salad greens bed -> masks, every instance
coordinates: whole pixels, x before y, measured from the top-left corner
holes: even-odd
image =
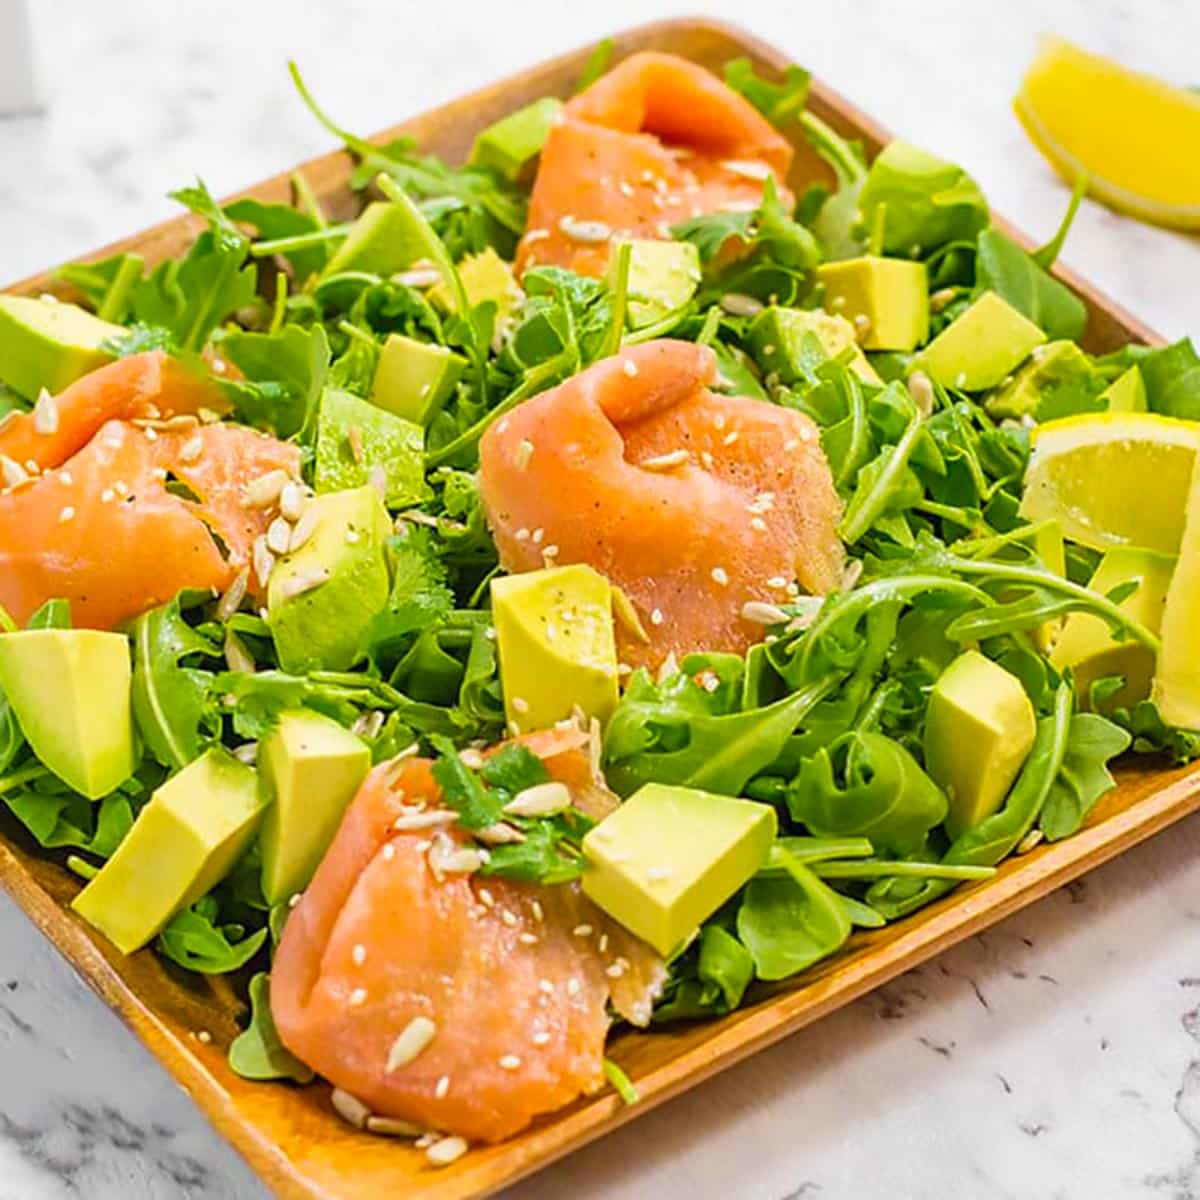
[[[506,752],[478,771],[463,750],[503,738],[504,713],[486,598],[497,563],[474,475],[479,437],[502,413],[628,343],[665,335],[708,344],[738,391],[808,413],[817,423],[846,508],[840,529],[853,563],[841,590],[825,598],[800,597],[769,615],[765,640],[743,656],[704,652],[631,677],[603,738],[608,782],[622,795],[654,780],[773,803],[782,832],[765,867],[674,961],[657,1022],[721,1015],[741,1005],[753,980],[783,980],[836,951],[853,931],[897,920],[1034,844],[1074,834],[1113,781],[1105,764],[1127,748],[1183,762],[1199,753],[1195,735],[1165,726],[1149,700],[1102,715],[1090,710],[1122,687],[1121,677],[1096,680],[1086,698],[1048,662],[1038,630],[1069,612],[1091,612],[1121,637],[1156,646],[1156,637],[1121,610],[1130,585],[1104,596],[1086,588],[1098,555],[1071,544],[1062,575],[1038,560],[1038,529],[1018,515],[1030,422],[997,419],[964,390],[905,385],[911,355],[871,353],[880,386],[862,380],[847,353],[828,358],[814,338],[799,377],[787,382],[764,367],[747,329],[763,305],[821,306],[818,264],[869,252],[919,257],[927,265],[934,335],[989,289],[1057,339],[1079,339],[1087,318],[1081,301],[1049,274],[1079,200],[1076,196],[1052,241],[1031,255],[991,224],[985,197],[963,169],[906,170],[902,160],[870,167],[861,151],[804,108],[809,76],[798,67],[774,84],[735,61],[726,80],[785,130],[796,124],[834,171],[834,187],[812,186],[790,211],[769,181],[758,209],[688,219],[672,235],[697,247],[705,273],[695,298],[651,325],[627,329],[625,279],[604,282],[545,265],[526,272],[517,308],[503,321],[494,302],[438,308],[420,274],[322,273],[351,226],[330,221],[300,173],[292,205],[243,199],[221,207],[200,182],[174,196],[207,224],[185,255],[147,271],[133,253],[62,270],[100,315],[129,330],[112,349],[124,354],[156,346],[189,361],[208,351],[236,365],[239,378],[224,382],[236,419],[296,441],[311,473],[320,400],[332,388],[367,397],[383,341],[392,333],[450,348],[467,361],[461,381],[424,430],[425,498],[398,513],[388,600],[372,617],[353,669],[292,674],[280,670],[265,620],[201,594],[184,593],[133,622],[135,719],[145,757],[134,778],[96,805],[75,794],[32,756],[9,709],[0,702],[0,799],[35,839],[86,878],[113,852],[157,784],[217,742],[246,759],[282,709],[305,706],[356,730],[380,762],[416,741],[439,758],[436,777],[468,829],[494,823],[506,797],[545,776],[529,752]],[[1039,716],[1035,745],[1000,810],[953,839],[945,830],[945,800],[921,767],[928,695],[943,669],[969,645],[1018,676]],[[527,186],[485,166],[450,167],[402,138],[380,146],[338,129],[294,77],[305,103],[356,159],[352,187],[419,210],[429,259],[462,299],[456,264],[490,249],[510,261],[525,224]],[[217,974],[264,966],[287,909],[269,910],[260,892],[256,849],[217,888],[168,923],[156,950],[189,971]],[[1058,395],[1056,416],[1095,409],[1097,391],[1139,363],[1154,411],[1200,419],[1200,360],[1184,342],[1162,351],[1133,346],[1089,360],[1092,383]],[[521,818],[524,843],[494,849],[485,871],[550,884],[578,877],[585,820]],[[234,1066],[253,1078],[306,1075],[273,1038],[262,977],[254,978],[254,1024],[233,1049]],[[66,605],[51,601],[33,619],[41,627],[68,625]],[[716,253],[733,236],[746,250],[731,263]]]

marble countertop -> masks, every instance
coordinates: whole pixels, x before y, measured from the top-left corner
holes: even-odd
[[[684,1195],[725,1200],[943,1199],[994,1200],[1193,1200],[1200,1195],[1200,817],[1193,817],[1082,880],[511,1191],[512,1200]],[[840,3],[595,0],[588,5],[519,0],[502,10],[486,0],[430,8],[407,0],[343,0],[336,5],[208,0],[201,8],[140,0],[36,0],[34,19],[47,112],[0,122],[0,279],[13,280],[170,215],[165,193],[199,174],[220,195],[329,147],[292,93],[282,63],[297,58],[313,90],[347,127],[369,131],[615,28],[660,16],[703,12],[737,21],[778,44],[895,130],[969,167],[997,208],[1038,237],[1055,226],[1067,195],[1023,136],[1007,104],[1039,31],[1054,31],[1166,77],[1194,84],[1200,8],[1193,0],[975,0],[844,0]],[[252,1200],[265,1194],[235,1153],[5,897],[0,897],[0,1200]],[[1167,337],[1200,332],[1200,240],[1148,228],[1086,202],[1063,257]]]

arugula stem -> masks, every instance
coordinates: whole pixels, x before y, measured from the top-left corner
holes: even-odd
[[[903,473],[907,468],[918,438],[924,429],[919,413],[909,423],[897,444],[892,449],[883,468],[871,482],[863,500],[857,491],[851,500],[838,533],[847,544],[852,545],[865,535],[886,510]]]
[[[520,384],[499,404],[461,434],[445,445],[426,454],[426,470],[445,464],[463,451],[475,445],[487,430],[496,420],[539,391],[565,370],[569,370],[575,359],[574,351],[566,350],[553,358],[531,369]]]
[[[102,320],[117,322],[124,313],[132,287],[141,278],[144,262],[140,255],[127,254],[123,259],[97,311],[97,316]]]
[[[373,349],[378,349],[378,344],[371,335],[348,320],[344,319],[338,322],[338,329],[353,339],[357,340]]]
[[[38,761],[28,766],[4,776],[0,776],[0,794],[6,793],[26,784],[44,778],[51,778],[52,772]]]
[[[807,109],[799,113],[798,120],[806,136],[830,164],[842,183],[866,178],[866,167],[852,152],[847,142],[826,123]]]
[[[276,276],[276,292],[271,320],[268,332],[269,337],[275,335],[281,330],[285,319],[288,293],[288,275],[281,270]]]
[[[886,877],[911,877],[953,880],[980,880],[992,877],[996,872],[995,867],[963,864],[919,862],[903,860],[897,861],[840,862],[813,862],[810,867],[819,877],[830,879],[872,879]]]
[[[290,179],[295,197],[297,208],[316,222],[318,226],[324,229],[328,223],[319,199],[306,178],[299,170],[292,172]]]
[[[250,248],[251,256],[257,258],[269,257],[275,254],[301,250],[331,242],[343,240],[352,228],[352,223],[343,223],[307,233],[254,242]]]
[[[603,346],[598,357],[603,358],[616,354],[620,349],[625,330],[628,299],[628,288],[632,251],[632,244],[626,239],[620,243],[616,262],[615,283],[613,290],[611,323]]]

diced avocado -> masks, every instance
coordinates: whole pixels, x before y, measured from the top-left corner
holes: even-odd
[[[1000,809],[1033,744],[1036,733],[1036,717],[1031,701],[1016,676],[976,651],[970,649],[959,656],[938,678],[929,699],[924,738],[925,771],[947,792],[949,808],[945,824],[950,837],[954,839]]]
[[[1050,656],[1051,663],[1059,672],[1071,668],[1081,707],[1089,707],[1092,684],[1101,678],[1121,675],[1126,683],[1100,706],[1106,709],[1129,706],[1149,696],[1156,663],[1155,655],[1149,648],[1131,639],[1117,642],[1106,622],[1090,613],[1074,612],[1068,615]],[[1139,589],[1119,604],[1121,609],[1156,634],[1161,629],[1166,598],[1176,561],[1172,555],[1130,547],[1114,547],[1105,553],[1088,584],[1092,590],[1105,594],[1124,583],[1139,579]]]
[[[755,357],[766,373],[774,373],[785,384],[794,383],[825,360],[836,357],[848,350],[852,353],[848,365],[865,382],[877,385],[881,382],[857,343],[854,326],[843,317],[818,310],[805,310],[773,306],[760,313],[749,326],[748,340]]]
[[[865,349],[910,352],[925,341],[929,333],[928,279],[925,265],[919,262],[876,256],[862,257],[824,264],[817,268],[817,279],[825,288],[825,308],[862,327],[860,343]]]
[[[468,161],[470,165],[480,165],[492,168],[508,179],[515,179],[521,172],[525,165],[540,153],[550,129],[563,107],[560,99],[553,97],[543,97],[517,110],[486,128],[476,137]]]
[[[1086,412],[1100,411],[1106,406],[1103,398],[1104,380],[1085,353],[1072,341],[1058,340],[1035,347],[1028,361],[985,400],[985,407],[990,415],[997,418],[1031,416],[1040,422]]]
[[[630,325],[635,328],[654,323],[687,303],[697,291],[701,277],[699,252],[693,243],[664,240],[629,239],[630,255],[627,289],[627,311]],[[609,270],[609,286],[615,285],[620,243],[614,243]]]
[[[331,256],[322,273],[322,279],[353,270],[386,277],[403,270],[425,255],[426,245],[422,231],[416,227],[408,210],[401,205],[378,200],[367,205],[344,240]]]
[[[205,752],[155,791],[115,853],[74,900],[72,908],[111,940],[123,954],[131,954],[152,939],[174,915],[204,895],[228,874],[254,837],[263,811],[255,772],[222,749],[216,747]]]
[[[649,783],[641,788],[587,834],[583,842],[585,865],[582,890],[603,910],[666,957],[761,868],[776,836],[777,814],[771,805],[713,794],[686,787]]]
[[[372,485],[313,497],[301,520],[316,521],[311,535],[296,551],[281,558],[271,573],[268,588],[268,620],[282,670],[295,674],[317,669],[345,670],[353,664],[362,639],[373,618],[386,605],[390,584],[384,547],[391,533],[391,523],[379,492]]]
[[[424,474],[424,432],[421,427],[350,393],[328,388],[322,396],[318,421],[314,476],[314,488],[319,494],[360,487],[382,472],[386,503],[395,508],[427,499],[430,493]]]
[[[37,629],[0,635],[0,684],[24,734],[39,759],[73,789],[92,800],[106,795],[131,776],[137,764],[131,710],[131,662],[129,640],[122,634],[83,629]]]
[[[607,579],[585,564],[578,564],[495,578],[491,583],[492,608],[506,714],[510,727],[522,732],[547,728],[570,715],[577,705],[588,716],[605,722],[617,704],[618,689],[612,591]]]
[[[1143,376],[1139,368],[1135,366],[1129,368],[1103,391],[1100,396],[1101,403],[1108,411],[1141,412],[1147,411],[1148,407],[1146,390]]]
[[[1033,349],[1046,341],[1046,334],[993,291],[984,293],[942,331],[914,360],[914,367],[924,370],[930,378],[943,386],[969,391],[981,391],[997,386],[1027,358]]]
[[[464,258],[457,264],[457,271],[469,304],[473,307],[489,301],[497,305],[496,324],[501,328],[520,302],[523,295],[510,265],[490,246],[481,252]],[[444,279],[429,289],[427,296],[431,302],[446,312],[454,311],[454,302]]]
[[[304,709],[282,713],[273,729],[260,741],[258,756],[260,779],[267,802],[260,835],[262,854],[262,892],[269,905],[285,902],[306,887],[338,828],[344,812],[370,769],[370,750],[362,740],[330,718]]]
[[[430,343],[424,343],[394,332],[386,340],[380,352],[370,394],[372,404],[423,427],[427,426],[453,392],[466,366],[464,358],[445,347]]]
[[[32,402],[44,388],[54,395],[85,374],[111,361],[114,356],[100,347],[105,340],[126,334],[125,328],[102,320],[76,305],[48,299],[0,295],[0,381]]]

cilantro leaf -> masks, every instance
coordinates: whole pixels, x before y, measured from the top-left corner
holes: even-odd
[[[500,799],[486,790],[477,773],[466,766],[451,742],[443,737],[434,734],[429,741],[441,757],[431,769],[431,774],[441,790],[443,801],[459,814],[459,824],[470,830],[484,829],[500,821],[503,815]]]

